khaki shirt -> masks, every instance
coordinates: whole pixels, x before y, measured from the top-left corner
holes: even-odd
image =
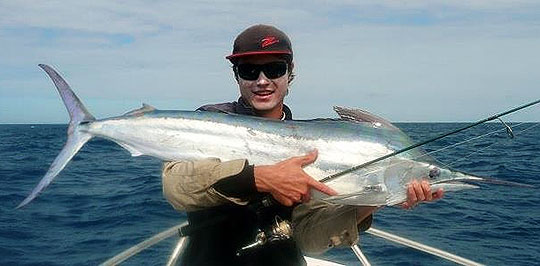
[[[224,178],[239,174],[247,162],[246,160],[237,160],[222,162],[217,157],[196,161],[164,162],[163,167],[162,179],[164,196],[177,211],[194,211],[216,206],[231,202],[240,205],[245,205],[249,203],[239,198],[225,196],[214,189],[212,185]],[[295,240],[304,253],[315,254],[321,253],[333,247],[348,247],[358,242],[357,208],[350,206],[336,205],[317,200],[312,200],[293,208],[292,221]],[[371,215],[363,221],[361,227],[368,227],[371,223]]]

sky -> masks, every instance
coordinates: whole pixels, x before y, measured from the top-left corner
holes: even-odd
[[[67,123],[69,119],[61,100],[48,77],[37,65],[42,63],[51,65],[61,74],[95,117],[102,118],[119,115],[147,103],[159,109],[192,110],[204,104],[237,100],[239,93],[229,63],[224,57],[231,53],[233,40],[242,30],[253,24],[272,24],[286,32],[293,42],[296,78],[286,99],[296,118],[336,117],[332,110],[335,105],[363,109],[396,122],[443,122],[476,121],[488,116],[540,98],[540,2],[531,0],[415,1],[325,1],[317,0],[279,1],[113,1],[105,0],[83,1],[18,1],[0,0],[0,123]],[[540,121],[540,105],[506,117],[507,121]]]

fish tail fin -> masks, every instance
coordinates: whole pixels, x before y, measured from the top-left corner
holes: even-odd
[[[53,180],[63,169],[85,143],[93,137],[91,134],[77,130],[77,126],[80,124],[90,122],[95,120],[72,90],[65,80],[53,69],[49,65],[40,64],[39,66],[49,75],[56,87],[65,105],[70,117],[70,121],[67,134],[68,136],[67,141],[60,153],[58,154],[45,175],[38,184],[32,191],[16,208],[20,208],[26,205],[38,196]]]
[[[68,135],[68,139],[66,143],[61,151],[57,156],[51,165],[49,169],[45,175],[38,184],[32,191],[16,208],[18,209],[28,204],[40,194],[53,180],[59,173],[68,163],[80,149],[88,140],[92,138],[92,134],[76,132],[75,134]]]
[[[73,132],[76,126],[80,124],[80,123],[94,121],[95,117],[91,115],[83,104],[80,100],[71,89],[67,83],[54,69],[47,65],[43,64],[38,64],[49,76],[53,82],[57,89],[63,101],[68,112],[70,117],[70,121],[68,130],[68,134]]]

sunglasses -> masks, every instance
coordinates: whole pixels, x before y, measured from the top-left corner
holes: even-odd
[[[272,62],[264,64],[250,64],[246,63],[244,64],[240,64],[236,66],[236,70],[240,78],[247,80],[257,80],[259,76],[261,71],[264,72],[265,76],[270,79],[275,79],[281,77],[287,73],[287,63],[279,61],[280,62]]]

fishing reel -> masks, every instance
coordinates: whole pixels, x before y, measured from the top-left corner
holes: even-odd
[[[293,230],[289,221],[283,220],[278,216],[276,215],[274,223],[265,230],[258,229],[258,232],[253,243],[247,245],[239,249],[236,254],[237,256],[241,256],[251,251],[259,248],[269,243],[291,239],[293,234]]]

